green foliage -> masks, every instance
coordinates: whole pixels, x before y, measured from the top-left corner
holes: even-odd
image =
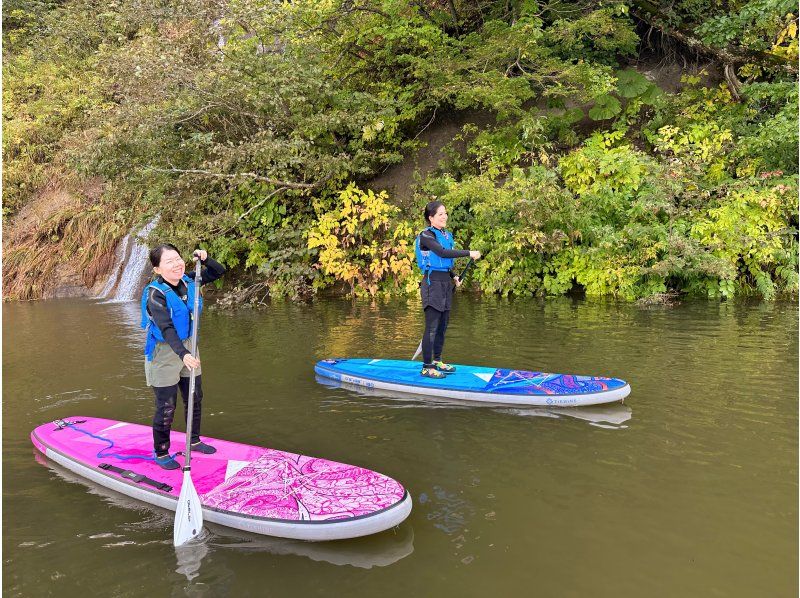
[[[319,272],[314,266],[314,251],[308,248],[307,239],[308,231],[294,226],[284,226],[266,235],[265,240],[267,251],[258,268],[258,273],[264,280],[269,289],[270,296],[274,298],[287,298],[291,300],[308,299],[313,296],[315,282]]]
[[[744,3],[737,3],[736,9],[728,13],[714,16],[701,24],[696,30],[707,44],[723,47],[736,43],[753,50],[770,50],[777,44],[776,34],[783,31],[793,22],[795,23],[793,34],[788,37],[795,40],[793,59],[797,60],[796,29],[796,19],[797,3],[791,0],[752,0]],[[787,38],[788,31],[783,36]],[[787,58],[793,57],[788,53]]]
[[[594,120],[606,120],[618,115],[621,111],[621,103],[612,95],[605,94],[596,98],[594,106],[589,111],[589,116]]]
[[[580,196],[591,195],[598,208],[626,200],[639,188],[647,167],[647,160],[627,144],[619,143],[625,136],[620,130],[606,133],[596,133],[587,140],[582,148],[562,158],[559,163],[560,170],[567,187]]]
[[[630,99],[644,94],[647,90],[654,86],[645,77],[631,69],[627,69],[617,72],[617,86],[618,92],[622,97]]]
[[[158,234],[186,246],[203,243],[255,291],[249,296],[304,298],[339,283],[355,294],[403,293],[413,288],[410,221],[431,194],[445,200],[460,245],[484,251],[472,281],[485,293],[554,295],[572,292],[633,298],[675,289],[718,298],[753,292],[767,299],[797,288],[797,79],[781,65],[797,59],[797,8],[780,0],[754,0],[723,5],[709,0],[681,0],[665,12],[663,24],[714,47],[757,57],[737,64],[741,89],[701,85],[702,75],[687,76],[679,93],[667,94],[624,62],[641,46],[625,2],[552,3],[379,0],[299,0],[289,3],[235,0],[221,8],[213,1],[110,3],[13,0],[4,7],[4,220],[37,197],[47,182],[76,175],[102,177],[107,186],[100,213],[118,213],[101,244],[84,243],[86,219],[70,211],[59,223],[59,247],[82,247],[96,270],[120,226],[144,214],[162,214]],[[405,214],[385,195],[363,190],[370,178],[421,148],[424,130],[437,126],[440,116],[464,110],[488,112],[492,125],[465,127],[440,170],[419,183],[424,197]]]
[[[545,129],[547,125],[545,117],[531,113],[525,113],[520,119],[509,125],[501,125],[493,129],[485,129],[477,134],[468,147],[468,153],[474,156],[477,165],[478,171],[494,176],[507,172],[512,166],[532,160],[545,157],[550,145]]]
[[[525,295],[544,292],[543,280],[545,264],[550,257],[566,244],[569,232],[574,229],[571,194],[559,186],[554,171],[541,167],[533,167],[526,170],[515,168],[501,186],[487,174],[471,177],[459,183],[451,180],[448,189],[440,198],[449,206],[469,205],[470,219],[466,226],[457,229],[458,238],[463,246],[468,240],[470,248],[482,251],[487,256],[476,263],[474,277],[482,290],[493,293]]]
[[[84,125],[87,113],[107,107],[107,100],[102,90],[102,82],[94,70],[93,57],[73,51],[54,60],[42,54],[40,48],[22,43],[39,24],[33,15],[18,15],[19,26],[8,33],[12,50],[4,48],[3,77],[3,111],[4,119],[3,152],[3,216],[4,220],[18,211],[30,197],[57,173],[65,169],[63,150],[76,142],[69,137]],[[18,11],[12,11],[10,19],[14,20]]]
[[[661,92],[656,85],[650,82],[642,75],[631,69],[626,69],[616,72],[617,79],[615,91],[624,101],[628,100],[627,110],[635,114],[642,104],[654,104]],[[612,94],[604,94],[595,98],[594,106],[589,111],[590,118],[597,121],[610,119],[622,113],[622,102]]]
[[[405,288],[403,283],[410,277],[413,251],[410,226],[403,222],[393,222],[399,210],[387,203],[388,197],[385,191],[377,194],[370,190],[364,192],[352,184],[338,194],[338,200],[333,208],[320,214],[310,229],[308,236],[308,249],[319,249],[317,265],[323,274],[348,285],[352,296],[373,296],[391,289]]]
[[[784,181],[775,185],[736,185],[729,190],[692,225],[690,236],[697,239],[715,255],[730,266],[731,277],[712,282],[708,287],[709,296],[721,295],[727,298],[735,293],[735,287],[731,284],[722,287],[723,282],[737,282],[743,290],[755,289],[764,299],[772,299],[776,292],[776,282],[792,292],[797,289],[796,263],[797,245],[793,230],[786,225],[790,217],[797,214],[797,181]]]
[[[793,174],[797,173],[798,121],[797,111],[798,95],[796,84],[778,83],[761,83],[748,85],[743,88],[744,102],[735,102],[726,85],[710,88],[699,86],[699,78],[685,78],[687,85],[683,92],[658,106],[654,118],[643,127],[642,134],[658,150],[678,157],[697,174],[703,175],[702,179],[713,183],[720,182],[727,177],[746,177],[777,170]]]

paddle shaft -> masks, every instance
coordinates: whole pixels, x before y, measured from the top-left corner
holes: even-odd
[[[463,280],[467,273],[469,269],[474,263],[474,259],[470,258],[468,262],[458,277],[459,281],[463,282]],[[413,356],[412,360],[413,362],[422,351],[422,340],[420,340],[418,347]]]
[[[470,258],[468,262],[462,271],[458,278],[462,282],[468,271],[473,264],[475,259],[471,258]]]
[[[201,263],[199,257],[195,256],[194,291],[194,300],[192,322],[191,351],[192,358],[197,356],[197,342],[199,326],[200,278],[201,280]],[[188,399],[185,460],[183,471],[189,471],[191,458],[191,441],[193,418],[195,386],[196,386],[195,369],[191,367],[190,374],[189,395]]]

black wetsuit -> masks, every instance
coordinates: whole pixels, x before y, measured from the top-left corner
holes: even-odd
[[[184,418],[188,411],[189,377],[180,377],[177,385],[162,387],[153,387],[155,398],[155,412],[153,420],[154,447],[158,455],[164,454],[169,446],[169,437],[176,408],[178,389],[180,389],[184,405]],[[147,304],[147,311],[160,330],[166,342],[181,359],[190,352],[181,341],[175,328],[163,293],[150,289]],[[200,442],[201,406],[203,396],[201,382],[201,375],[196,375],[195,380],[195,389],[191,443]],[[225,273],[225,267],[208,257],[202,264],[206,267],[201,270],[201,286],[214,281]],[[187,284],[182,280],[176,285],[172,285],[159,276],[157,280],[167,285],[185,302],[188,296]]]
[[[433,361],[440,361],[444,343],[446,330],[449,320],[454,284],[452,279],[456,274],[452,271],[432,271],[424,275],[423,279],[420,284],[422,303],[425,315],[425,330],[422,340],[423,367],[432,367]],[[470,252],[466,250],[452,250],[446,249],[437,241],[434,233],[426,229],[420,235],[420,247],[423,251],[428,250],[443,258],[452,258],[469,257]]]

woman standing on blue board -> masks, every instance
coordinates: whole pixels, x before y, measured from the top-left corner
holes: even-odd
[[[170,435],[179,388],[183,397],[185,418],[188,408],[190,369],[196,369],[196,375],[191,444],[193,452],[213,454],[217,449],[200,441],[200,432],[202,391],[199,358],[193,357],[190,350],[192,331],[192,307],[194,303],[194,280],[185,274],[186,264],[176,248],[170,244],[161,244],[151,250],[149,256],[156,278],[144,288],[141,302],[142,326],[147,332],[144,353],[147,385],[152,386],[155,396],[155,411],[153,423],[154,450],[157,464],[165,469],[177,469],[181,465],[169,455]],[[224,274],[225,268],[207,255],[206,250],[197,250],[194,255],[198,257],[204,267],[201,272],[201,286],[215,281]],[[202,297],[199,306],[202,311]]]
[[[423,367],[420,375],[436,379],[445,377],[446,374],[455,372],[455,368],[441,360],[446,330],[449,320],[454,284],[459,287],[461,282],[453,270],[454,258],[466,257],[478,260],[481,256],[480,251],[462,250],[455,250],[453,236],[446,228],[448,216],[445,206],[439,201],[431,201],[425,206],[424,217],[428,226],[416,237],[415,248],[417,263],[423,274],[423,279],[420,284],[422,303],[425,316],[425,330],[422,340]]]

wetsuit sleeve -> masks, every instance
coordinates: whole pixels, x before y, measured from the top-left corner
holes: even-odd
[[[208,256],[207,258],[203,263],[204,268],[201,273],[201,285],[204,285],[219,279],[226,271],[225,267]]]
[[[182,359],[185,355],[190,353],[183,344],[178,335],[171,318],[164,294],[157,289],[150,288],[147,305],[147,310],[154,322],[161,332],[165,340],[177,355]]]
[[[470,253],[469,250],[449,250],[444,248],[436,239],[435,235],[427,230],[421,233],[420,238],[420,246],[422,250],[429,250],[438,256],[444,258],[454,258],[469,257]]]

